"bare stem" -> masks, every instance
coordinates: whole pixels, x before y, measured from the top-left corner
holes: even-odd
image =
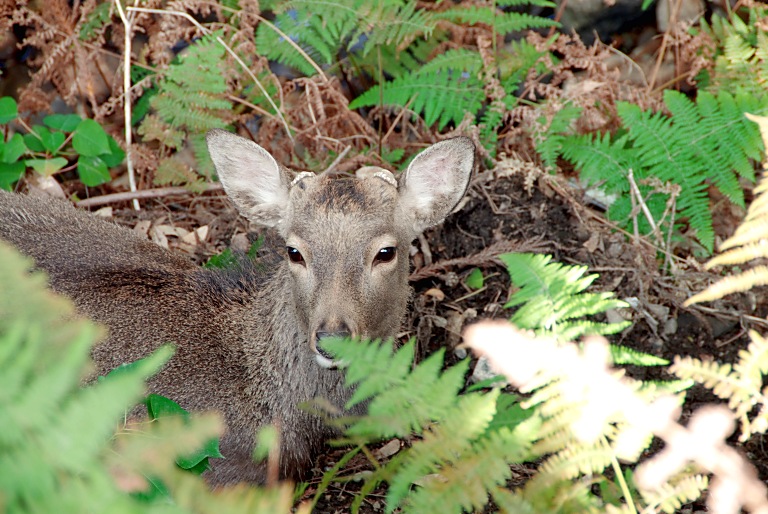
[[[135,175],[131,153],[132,139],[132,122],[131,99],[130,91],[131,87],[131,77],[130,73],[132,46],[132,25],[125,12],[119,0],[114,0],[114,2],[124,27],[123,83],[124,89],[124,121],[126,148],[126,161],[128,173],[130,190],[132,193],[137,191]],[[134,198],[132,203],[135,210],[140,210],[140,206],[137,198]]]

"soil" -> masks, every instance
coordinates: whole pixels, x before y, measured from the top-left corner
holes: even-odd
[[[697,262],[674,258],[673,272],[660,271],[663,261],[647,243],[637,242],[606,222],[600,212],[591,206],[584,193],[553,177],[541,177],[528,189],[524,177],[487,177],[474,181],[461,210],[414,242],[412,283],[414,290],[412,308],[399,337],[404,341],[415,336],[418,344],[417,358],[421,359],[440,348],[446,347],[446,366],[457,362],[466,354],[459,346],[462,327],[483,318],[508,318],[512,313],[503,307],[512,292],[507,272],[496,256],[507,251],[551,254],[557,262],[589,266],[589,271],[600,275],[591,288],[596,291],[611,291],[633,305],[625,314],[633,322],[630,328],[611,338],[612,342],[672,360],[676,354],[733,363],[739,351],[748,345],[747,330],[766,317],[768,306],[764,291],[758,290],[701,307],[683,308],[682,301],[718,277],[715,273],[705,272]],[[230,245],[241,247],[256,238],[222,193],[212,195],[175,197],[149,201],[139,213],[126,208],[115,211],[116,220],[129,226],[174,226],[190,230],[206,224],[209,228],[208,239],[195,245],[183,245],[171,236],[168,241],[201,262]],[[327,513],[348,512],[360,482],[332,483],[317,504],[315,512]],[[335,465],[345,450],[329,447],[317,460],[303,498],[312,499],[324,471]],[[745,445],[732,441],[757,467],[761,477],[768,478],[768,454],[762,437],[756,435]],[[683,420],[701,405],[718,400],[701,386],[689,389]],[[359,512],[372,513],[383,512],[385,489],[380,488],[366,498]],[[368,460],[359,455],[344,466],[342,475],[348,477],[371,470]],[[637,379],[672,379],[658,368],[632,368],[627,371]],[[716,214],[722,235],[732,232],[739,220],[738,213]],[[484,272],[484,286],[475,292],[464,284],[467,275],[478,266]],[[535,469],[521,466],[515,469],[516,483],[522,483]],[[407,443],[384,441],[381,446]]]

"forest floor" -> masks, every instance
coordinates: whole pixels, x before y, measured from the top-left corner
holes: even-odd
[[[484,171],[473,182],[462,208],[440,226],[430,229],[414,243],[411,281],[415,294],[400,339],[417,338],[419,360],[440,348],[446,348],[446,366],[462,358],[461,331],[466,325],[486,318],[508,318],[512,313],[503,307],[512,292],[509,277],[497,256],[506,252],[529,252],[551,254],[557,262],[589,266],[589,272],[600,274],[591,290],[612,292],[632,305],[619,315],[632,321],[631,327],[611,338],[612,342],[672,360],[677,354],[732,363],[749,342],[747,331],[751,328],[765,329],[768,301],[762,288],[713,303],[684,309],[681,303],[717,278],[717,272],[705,271],[695,260],[673,260],[672,271],[662,271],[656,249],[614,229],[586,199],[585,193],[561,179],[545,175],[534,182],[520,176],[500,176]],[[116,208],[112,214],[118,222],[163,240],[201,262],[229,246],[244,248],[258,236],[258,227],[248,227],[222,192],[199,196],[185,195],[149,201],[141,212]],[[355,481],[331,485],[317,505],[316,513],[347,512],[358,486]],[[753,436],[745,446],[731,440],[756,465],[762,478],[768,478],[768,453],[762,436]],[[324,472],[344,454],[343,449],[329,447],[314,466],[304,498],[312,498]],[[688,390],[683,419],[703,404],[717,399],[701,386]],[[731,234],[744,214],[729,207],[730,211],[716,213],[718,233]],[[631,368],[628,373],[639,379],[674,379],[657,368]],[[350,477],[373,468],[361,455],[347,464],[340,475]],[[360,512],[378,512],[384,510],[383,490],[368,496]],[[470,290],[463,281],[476,266],[482,269],[485,280],[482,289]],[[179,237],[202,226],[208,226],[207,238],[189,244],[199,238]],[[382,441],[383,455],[397,451],[406,441]],[[535,468],[521,466],[515,470],[516,481],[523,482]]]

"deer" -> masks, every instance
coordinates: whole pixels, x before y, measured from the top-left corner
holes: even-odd
[[[275,233],[274,266],[257,266],[245,257],[232,269],[204,269],[179,253],[163,248],[131,230],[60,201],[0,191],[0,237],[34,260],[36,268],[47,272],[51,289],[72,299],[78,311],[108,328],[108,335],[91,350],[98,375],[143,357],[170,342],[176,351],[161,371],[148,380],[148,390],[172,399],[189,411],[219,411],[226,424],[219,443],[224,459],[212,459],[204,477],[213,488],[241,482],[265,483],[267,466],[252,459],[257,431],[270,423],[279,429],[279,477],[299,480],[336,429],[298,405],[321,398],[342,412],[351,392],[337,363],[318,343],[329,336],[391,341],[400,329],[412,294],[408,281],[410,244],[422,231],[441,222],[457,207],[467,190],[475,156],[475,146],[467,136],[443,140],[422,151],[398,177],[383,168],[368,165],[349,178],[289,170],[276,162],[272,155],[251,140],[219,129],[206,133],[208,150],[226,194],[244,218]]]

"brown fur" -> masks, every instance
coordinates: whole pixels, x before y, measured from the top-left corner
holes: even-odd
[[[173,342],[177,352],[161,372],[149,381],[150,390],[175,400],[191,411],[216,410],[223,412],[228,427],[220,446],[225,459],[215,459],[207,478],[214,485],[245,481],[263,482],[265,469],[251,460],[255,431],[264,424],[275,423],[281,432],[280,475],[297,478],[332,431],[320,419],[297,408],[297,404],[320,397],[342,409],[350,394],[339,371],[322,366],[333,363],[317,349],[317,339],[331,333],[370,338],[390,338],[397,332],[408,303],[408,251],[411,240],[423,229],[443,219],[463,196],[473,164],[474,148],[465,137],[436,144],[415,159],[396,187],[378,173],[350,181],[310,175],[293,183],[293,174],[277,165],[268,153],[250,141],[219,130],[208,135],[209,149],[227,193],[245,216],[258,223],[276,228],[285,243],[301,252],[303,263],[283,259],[279,265],[260,271],[246,261],[234,270],[204,270],[123,228],[72,208],[65,203],[0,192],[0,236],[34,258],[38,267],[48,272],[54,289],[72,298],[81,312],[108,326],[110,337],[92,351],[99,373],[106,373],[117,365],[144,357],[162,344]],[[387,263],[377,259],[379,250],[396,246],[396,257]]]

